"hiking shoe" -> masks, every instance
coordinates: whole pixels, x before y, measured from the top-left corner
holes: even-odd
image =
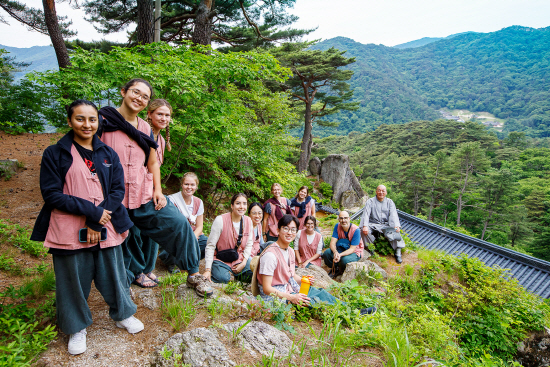
[[[203,275],[199,274],[193,276],[187,276],[187,285],[190,287],[195,289],[197,295],[201,297],[211,297],[213,294],[213,290],[208,281]]]
[[[364,308],[360,310],[360,314],[361,316],[369,314],[373,314],[376,313],[377,309],[377,308],[373,306],[374,307]]]
[[[180,269],[176,266],[178,265],[169,265],[168,268],[168,272],[171,274],[176,274],[180,272]]]
[[[117,321],[115,325],[119,328],[125,328],[130,334],[134,334],[139,332],[143,330],[144,328],[144,324],[139,320],[133,316],[129,316],[131,317],[125,319],[121,321]]]
[[[87,348],[86,343],[86,333],[87,335],[86,329],[82,329],[82,330],[74,334],[71,334],[70,337],[68,345],[68,352],[72,355],[76,355],[81,354],[85,352]]]

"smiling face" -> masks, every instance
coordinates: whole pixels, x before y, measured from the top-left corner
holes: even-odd
[[[98,128],[98,112],[94,107],[87,105],[81,105],[74,108],[73,112],[70,119],[68,119],[68,125],[74,130],[74,139],[78,144],[83,145],[91,144],[92,139]]]
[[[315,229],[315,223],[311,220],[307,220],[305,223],[306,233],[310,234],[314,234],[313,233]]]
[[[190,197],[196,192],[197,188],[197,183],[195,179],[191,177],[185,177],[182,184],[182,196],[186,197]]]
[[[387,194],[387,191],[385,186],[381,185],[379,185],[376,190],[376,196],[378,200],[379,201],[383,201]]]
[[[252,221],[255,226],[261,223],[262,221],[263,215],[263,211],[259,206],[255,205],[251,210],[249,213],[250,218],[251,216]]]
[[[282,190],[282,189],[280,185],[275,185],[272,187],[272,191],[271,191],[274,197],[278,199],[280,196],[281,198]]]
[[[280,227],[279,230],[279,241],[284,242],[282,243],[286,245],[291,243],[296,238],[297,228],[295,221],[291,221],[288,225]]]
[[[301,189],[298,193],[298,196],[300,200],[301,201],[305,200],[307,196],[308,192],[306,188]]]
[[[233,204],[231,204],[232,213],[241,217],[246,214],[247,206],[247,200],[244,196],[241,196],[237,197]]]
[[[171,114],[170,109],[166,106],[161,106],[153,111],[148,111],[148,116],[151,121],[152,126],[153,125],[154,129],[158,130],[165,129],[169,124],[171,120]]]
[[[143,110],[147,105],[150,100],[151,96],[151,91],[147,85],[141,82],[137,82],[126,90],[121,90],[121,95],[123,98],[122,102],[128,109],[137,113]]]

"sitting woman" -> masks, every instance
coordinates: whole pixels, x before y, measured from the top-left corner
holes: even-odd
[[[312,216],[307,216],[305,219],[305,229],[297,232],[296,238],[294,244],[294,248],[299,267],[306,268],[313,264],[318,266],[322,265],[321,257],[323,246],[323,242],[322,235],[318,232],[315,231],[316,223],[316,218]]]
[[[69,335],[68,352],[73,355],[84,353],[86,349],[86,328],[92,324],[92,315],[87,301],[91,288],[92,280],[109,307],[109,314],[119,328],[124,328],[133,334],[143,330],[144,326],[134,315],[138,307],[131,301],[121,245],[127,236],[132,223],[122,202],[125,192],[123,168],[115,151],[100,141],[95,134],[98,128],[98,110],[94,104],[85,100],[76,100],[68,107],[68,124],[71,130],[55,144],[44,150],[41,164],[40,187],[45,203],[36,221],[31,240],[42,241],[52,255],[55,275],[56,293],[56,311],[58,326],[64,333]]]
[[[277,241],[278,235],[277,223],[284,214],[293,214],[290,207],[291,203],[290,200],[282,196],[282,186],[278,183],[273,183],[271,189],[273,196],[264,203],[264,218],[263,229],[266,241]]]
[[[253,246],[250,257],[252,257],[259,255],[261,246],[265,243],[263,239],[262,232],[262,228],[263,212],[262,205],[258,202],[253,202],[249,207],[248,213],[252,220],[254,228],[254,234],[253,232],[254,240]]]
[[[207,242],[207,238],[203,233],[204,209],[204,205],[202,200],[194,196],[199,184],[199,180],[196,173],[188,172],[183,175],[182,184],[182,191],[168,196],[169,199],[189,222],[198,241],[200,249],[201,259],[205,257],[205,250]],[[162,262],[167,266],[170,273],[174,274],[180,271],[176,264],[176,259],[164,250],[158,255]]]
[[[298,218],[300,224],[298,229],[301,230],[305,229],[305,221],[306,217],[311,216],[315,217],[316,208],[315,207],[315,201],[309,194],[309,186],[302,186],[299,190],[297,194],[291,201],[291,206],[292,214]]]
[[[252,291],[255,296],[259,295],[266,301],[272,301],[274,296],[294,304],[309,305],[321,302],[325,302],[331,305],[341,301],[323,289],[310,287],[307,295],[299,293],[301,282],[301,278],[295,272],[295,251],[289,247],[290,243],[295,239],[299,222],[297,218],[291,215],[284,215],[278,222],[279,238],[276,242],[267,247],[260,256],[258,266],[254,271],[255,277],[253,278]],[[360,310],[361,315],[374,313],[377,307],[370,307]],[[314,284],[314,278],[310,278],[310,283]]]
[[[233,196],[231,200],[231,212],[216,217],[212,225],[205,252],[205,268],[204,277],[217,283],[228,283],[232,273],[237,280],[244,282],[250,282],[252,274],[250,267],[250,256],[253,245],[253,226],[252,221],[249,217],[245,215],[247,207],[247,196],[241,192]]]

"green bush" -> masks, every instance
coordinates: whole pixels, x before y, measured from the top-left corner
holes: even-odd
[[[320,182],[319,189],[323,196],[328,199],[332,199],[333,193],[333,189],[331,185],[325,182]]]

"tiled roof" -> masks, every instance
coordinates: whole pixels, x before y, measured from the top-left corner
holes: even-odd
[[[398,210],[399,218],[403,229],[413,241],[428,249],[438,249],[454,255],[465,254],[469,257],[475,257],[489,266],[498,266],[504,269],[510,269],[510,274],[524,287],[530,291],[544,298],[550,298],[550,262],[539,259],[469,236],[447,229],[443,227]],[[360,218],[362,210],[350,216],[352,220]]]

